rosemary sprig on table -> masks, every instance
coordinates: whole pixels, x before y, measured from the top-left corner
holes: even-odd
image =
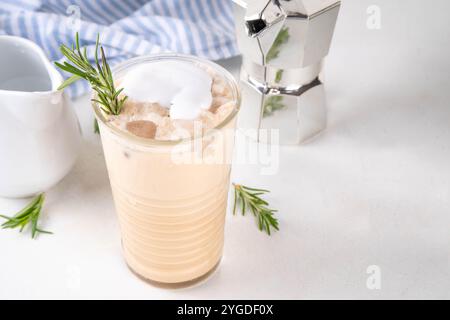
[[[52,234],[51,232],[40,229],[37,224],[41,213],[42,208],[45,198],[45,194],[43,193],[36,197],[23,209],[17,213],[12,217],[0,215],[0,217],[7,220],[0,226],[4,229],[11,229],[20,228],[21,233],[25,227],[30,226],[31,228],[31,233],[33,240],[39,233]]]
[[[279,231],[279,226],[278,219],[273,216],[278,211],[268,208],[269,204],[259,196],[270,192],[268,190],[252,188],[237,184],[233,184],[234,190],[234,200],[233,215],[235,215],[237,210],[238,202],[241,207],[241,212],[244,217],[248,209],[250,210],[257,219],[258,225],[260,231],[265,231],[269,235],[271,235],[271,228]]]
[[[106,58],[104,50],[99,41],[99,35],[97,38],[95,52],[95,66],[92,66],[87,57],[86,46],[82,52],[80,48],[78,32],[76,34],[75,45],[70,48],[65,45],[60,45],[60,52],[72,63],[66,62],[62,63],[55,62],[56,66],[69,73],[74,74],[64,82],[58,89],[60,90],[81,79],[85,79],[90,83],[93,90],[96,91],[98,99],[91,99],[98,103],[102,111],[111,115],[117,115],[121,112],[123,105],[128,96],[119,97],[123,90],[115,87],[111,70]],[[99,59],[99,49],[100,47],[101,63]]]

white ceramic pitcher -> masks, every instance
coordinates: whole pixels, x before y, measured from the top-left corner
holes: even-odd
[[[47,190],[60,181],[70,170],[76,161],[81,141],[80,129],[77,118],[68,100],[62,91],[56,90],[63,80],[59,72],[52,65],[39,47],[31,41],[22,38],[9,36],[0,36],[0,197],[24,197],[33,195]]]

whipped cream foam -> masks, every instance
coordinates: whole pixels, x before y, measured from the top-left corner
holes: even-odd
[[[201,114],[202,110],[208,110],[211,106],[213,99],[211,91],[213,80],[207,71],[197,66],[180,61],[161,61],[152,63],[142,64],[128,71],[122,80],[121,85],[124,89],[124,93],[132,99],[136,101],[156,103],[169,110],[170,117],[174,120],[192,120],[197,118]]]

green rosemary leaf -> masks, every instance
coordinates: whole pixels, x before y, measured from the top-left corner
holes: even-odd
[[[242,196],[241,192],[239,192],[239,194],[241,197],[241,202],[242,216],[245,216],[246,210],[246,201],[247,201],[245,197]]]
[[[123,92],[124,88],[122,88],[118,90],[117,91],[114,96],[114,97],[112,98],[117,99],[119,95]]]
[[[233,211],[233,215],[236,215],[237,201],[237,191],[234,187],[234,202]]]
[[[83,52],[83,57],[85,61],[88,61],[87,52],[87,47],[84,47]]]
[[[124,104],[128,98],[128,96],[124,96],[120,101],[119,103],[120,105],[120,110],[121,110]]]
[[[40,229],[41,228],[36,228],[36,231],[39,233],[47,234],[51,234],[52,236],[53,232],[48,231]]]
[[[58,90],[61,90],[69,86],[73,83],[83,78],[77,75],[74,75],[64,81],[58,88]]]
[[[99,42],[100,36],[101,35],[97,34],[96,42],[95,53],[95,61],[97,66],[99,66],[98,54],[98,50],[100,42],[100,40]]]
[[[91,101],[99,104],[102,104],[103,102],[97,99],[91,99]]]
[[[33,240],[35,238],[37,231],[37,214],[36,210],[33,210],[31,218],[31,222],[32,236]]]
[[[241,186],[243,189],[253,191],[265,193],[269,193],[270,192],[269,190],[261,189],[253,188],[245,186]]]
[[[83,72],[76,68],[70,65],[62,64],[58,63],[60,62],[55,62],[55,65],[64,71],[65,71],[69,73],[73,73],[71,74],[77,75],[81,78],[85,77],[85,75]]]
[[[83,55],[81,54],[79,40],[79,35],[77,32],[75,37],[76,41],[76,48],[78,52],[79,57],[83,58]]]
[[[97,95],[100,100],[99,102],[97,99],[93,99],[91,100],[96,100],[96,102],[98,102],[102,104],[104,106],[106,106],[108,103],[108,99],[106,95],[107,94],[105,94],[101,91],[96,88],[93,90],[97,91]]]

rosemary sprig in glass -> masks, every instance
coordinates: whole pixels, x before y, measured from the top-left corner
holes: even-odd
[[[256,218],[258,223],[259,230],[265,232],[269,235],[271,235],[271,229],[279,230],[279,226],[278,219],[273,216],[278,211],[268,208],[269,204],[259,196],[270,192],[268,190],[252,188],[237,184],[233,184],[234,190],[234,200],[233,215],[235,215],[237,210],[238,202],[241,207],[241,212],[244,217],[248,209],[250,210]]]
[[[76,34],[75,41],[75,45],[70,48],[65,45],[60,45],[60,52],[70,61],[62,63],[55,62],[56,66],[69,73],[74,75],[64,81],[62,85],[58,88],[60,90],[81,79],[85,79],[90,83],[92,88],[97,94],[97,98],[91,100],[98,103],[102,111],[111,115],[117,115],[121,112],[123,105],[128,96],[119,97],[124,89],[117,89],[114,83],[112,73],[103,48],[99,42],[99,36],[97,36],[95,51],[95,66],[93,66],[87,58],[86,47],[82,51],[80,48],[78,32]],[[100,47],[101,63],[99,57],[99,49]]]
[[[45,198],[45,194],[43,193],[36,197],[23,209],[17,213],[12,217],[0,215],[0,217],[7,220],[0,226],[4,229],[11,229],[20,228],[19,231],[22,232],[26,226],[31,226],[31,233],[33,240],[39,233],[52,234],[52,232],[46,231],[39,228],[37,224],[41,213],[42,208]]]

